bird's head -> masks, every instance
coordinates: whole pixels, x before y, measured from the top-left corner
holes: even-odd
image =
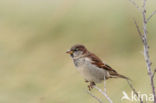
[[[77,58],[82,56],[86,54],[87,52],[87,50],[85,46],[81,45],[75,45],[71,47],[71,49],[66,52],[66,53],[70,54],[72,58]]]

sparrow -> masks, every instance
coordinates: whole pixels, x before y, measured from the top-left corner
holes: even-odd
[[[105,64],[102,60],[93,53],[92,53],[89,51],[87,49],[84,45],[75,45],[71,47],[72,48],[65,53],[71,54],[70,55],[75,65],[75,66],[82,76],[84,77],[85,81],[85,82],[89,82],[90,84],[88,86],[89,90],[93,89],[93,85],[94,86],[97,84],[95,83],[99,83],[110,78],[122,78],[128,80],[129,80],[129,78],[123,75],[119,74],[116,70],[112,69],[109,65]]]

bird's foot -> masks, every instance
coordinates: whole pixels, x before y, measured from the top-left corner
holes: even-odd
[[[88,85],[88,88],[90,92],[96,84],[94,82],[90,82],[90,85]]]

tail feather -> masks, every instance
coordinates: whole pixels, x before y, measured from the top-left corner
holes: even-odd
[[[127,80],[131,80],[129,78],[123,75],[119,74],[116,75],[119,77]]]
[[[118,78],[116,77],[122,78],[127,80],[131,80],[129,78],[123,75],[117,73],[114,73],[110,75],[114,78]]]
[[[112,79],[113,78],[119,78],[117,77],[122,78],[127,80],[131,80],[129,78],[123,75],[119,74],[115,71],[109,71],[109,73]]]

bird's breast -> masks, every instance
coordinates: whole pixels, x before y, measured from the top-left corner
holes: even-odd
[[[76,67],[78,68],[83,66],[85,61],[85,59],[81,58],[77,59],[75,59],[73,60]]]
[[[87,58],[83,59],[82,57],[82,59],[74,60],[74,63],[77,68],[77,69],[80,73],[86,80],[96,82],[101,82],[99,81],[103,80],[104,76],[106,73],[106,71],[101,68],[98,67],[92,64],[90,60]]]

